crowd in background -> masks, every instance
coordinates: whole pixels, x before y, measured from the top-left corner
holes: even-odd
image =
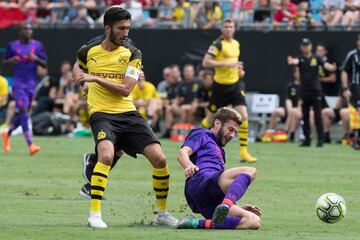
[[[360,0],[231,0],[215,1],[159,0],[35,0],[0,0],[0,15],[4,17],[0,18],[0,28],[4,28],[23,21],[28,21],[40,27],[65,26],[71,25],[82,27],[101,27],[104,10],[111,5],[119,4],[132,14],[134,27],[173,28],[193,28],[210,29],[220,27],[222,19],[231,18],[235,19],[239,26],[284,28],[289,29],[300,27],[305,27],[309,29],[317,27],[338,28],[343,28],[350,30],[359,25],[359,18]]]

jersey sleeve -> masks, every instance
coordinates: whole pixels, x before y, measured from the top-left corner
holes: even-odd
[[[286,86],[285,99],[290,99],[291,93],[291,85],[289,84]]]
[[[11,43],[9,44],[8,45],[5,51],[4,58],[4,59],[8,59],[16,55],[16,53],[13,48]]]
[[[88,50],[87,45],[82,46],[78,51],[77,54],[77,59],[79,63],[80,68],[84,69],[82,70],[87,70],[87,56]]]
[[[193,153],[195,153],[199,150],[202,145],[202,135],[200,134],[195,134],[197,135],[191,134],[186,138],[186,139],[182,147],[186,146],[191,148],[193,151]]]
[[[138,49],[136,49],[132,51],[131,56],[129,62],[129,66],[132,66],[138,69],[139,70],[141,70],[142,62],[142,54],[140,50]]]
[[[42,43],[40,42],[38,42],[39,44],[35,51],[35,54],[41,59],[45,61],[47,61],[47,55],[44,47]]]
[[[6,79],[4,77],[0,76],[0,96],[3,97],[7,96],[8,94],[8,83]]]
[[[349,53],[346,57],[343,63],[342,62],[341,70],[342,70],[348,73],[349,74],[351,72],[352,68],[351,64],[352,60],[353,54]]]
[[[210,46],[207,52],[207,54],[212,55],[210,56],[216,57],[219,53],[220,52],[222,47],[221,40],[222,39],[218,39],[214,41]]]

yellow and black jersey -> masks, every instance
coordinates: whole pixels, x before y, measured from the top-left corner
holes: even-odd
[[[140,50],[128,44],[126,44],[112,51],[107,51],[101,46],[102,39],[100,39],[84,46],[78,51],[77,56],[81,68],[90,74],[98,76],[108,81],[119,83],[123,82],[127,69],[132,66],[140,70],[142,63],[142,56]],[[89,107],[90,115],[96,112],[101,112],[113,114],[122,113],[132,111],[137,111],[133,103],[131,94],[127,97],[113,92],[103,87],[96,83],[92,82],[88,84],[89,87],[87,100]]]
[[[227,41],[220,37],[212,43],[207,53],[208,54],[214,57],[214,60],[222,62],[230,62],[239,61],[240,53],[240,44],[237,40],[233,39],[231,41]],[[239,79],[238,69],[236,67],[232,68],[226,67],[215,67],[214,81],[220,84],[228,85],[236,83]]]

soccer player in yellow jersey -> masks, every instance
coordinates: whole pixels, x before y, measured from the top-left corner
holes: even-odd
[[[85,73],[76,74],[74,81],[79,84],[88,83],[88,93],[87,100],[90,112],[90,124],[93,132],[98,160],[92,173],[91,184],[90,215],[88,219],[88,226],[95,228],[108,228],[101,215],[101,204],[115,152],[115,145],[126,153],[134,157],[139,153],[146,155],[153,167],[153,185],[156,195],[156,206],[159,211],[155,216],[155,223],[176,226],[178,221],[168,213],[166,204],[169,187],[169,172],[165,156],[156,137],[146,122],[137,111],[132,101],[131,92],[141,72],[141,52],[134,47],[125,43],[129,32],[131,21],[131,16],[129,12],[117,6],[106,9],[104,17],[104,28],[106,35],[104,40],[95,41],[81,48],[77,54],[77,60]]]
[[[209,102],[209,109],[211,113],[206,116],[201,123],[201,127],[209,128],[212,121],[213,114],[220,108],[225,106],[232,105],[233,108],[240,113],[243,121],[239,129],[240,155],[240,161],[254,162],[258,161],[255,157],[251,156],[247,149],[248,141],[248,117],[244,91],[240,85],[240,78],[244,76],[243,63],[239,62],[240,50],[240,45],[238,41],[234,39],[235,27],[235,21],[228,19],[224,21],[221,31],[222,35],[209,47],[208,51],[203,60],[203,66],[207,68],[215,68],[214,83],[212,89],[212,95]]]
[[[133,101],[136,107],[139,112],[148,122],[152,128],[152,129],[156,129],[159,118],[161,114],[162,108],[162,102],[159,95],[156,90],[155,86],[151,83],[145,80],[145,78],[141,79],[140,77],[132,92]]]

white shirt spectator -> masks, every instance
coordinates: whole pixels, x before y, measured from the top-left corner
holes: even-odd
[[[135,21],[141,21],[143,17],[143,12],[141,3],[138,2],[133,0],[126,0],[119,6],[125,9],[130,12],[132,20]]]
[[[345,5],[345,1],[343,0],[324,0],[323,2],[325,7],[329,9],[344,9]]]

